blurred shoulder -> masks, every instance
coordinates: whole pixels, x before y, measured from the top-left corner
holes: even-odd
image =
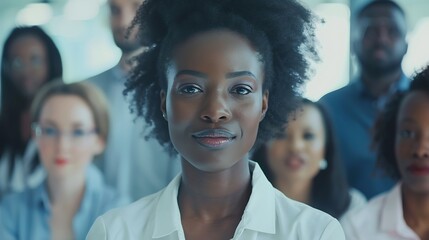
[[[354,83],[351,83],[338,89],[328,93],[323,96],[319,101],[322,105],[329,105],[337,103],[341,103],[340,102],[348,99],[354,95],[355,95],[355,93],[356,87]]]
[[[114,74],[114,67],[111,68],[106,70],[98,74],[88,78],[86,81],[100,87],[104,86]]]
[[[348,211],[341,220],[341,225],[342,225],[347,237],[353,239],[363,234],[362,229],[366,230],[364,235],[370,233],[374,234],[378,232],[381,222],[380,222],[383,213],[383,209],[386,205],[389,197],[389,193],[384,193],[375,197],[369,201],[364,205],[352,211]]]
[[[344,233],[338,221],[328,214],[304,204],[288,198],[278,191],[276,191],[276,208],[278,223],[281,226],[282,230],[293,234],[294,237],[300,237],[300,239],[344,239]],[[311,229],[311,231],[307,230]]]

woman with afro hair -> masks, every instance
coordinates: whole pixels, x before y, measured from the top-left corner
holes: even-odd
[[[141,5],[134,22],[140,27],[142,44],[148,49],[137,58],[137,65],[127,84],[127,93],[133,96],[132,107],[145,121],[153,126],[153,136],[173,154],[180,154],[182,171],[167,187],[126,207],[114,210],[98,218],[86,239],[302,239],[344,239],[344,234],[337,220],[322,212],[288,198],[273,188],[257,164],[248,158],[252,148],[266,141],[284,125],[290,112],[297,106],[300,96],[299,89],[307,78],[310,60],[318,58],[315,50],[314,25],[317,20],[308,10],[293,0],[147,0]]]

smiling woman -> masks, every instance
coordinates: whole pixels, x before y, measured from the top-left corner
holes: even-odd
[[[129,239],[139,238],[144,239],[318,239],[344,239],[340,224],[328,215],[289,199],[272,187],[257,164],[248,159],[248,154],[254,146],[268,139],[283,126],[290,111],[294,109],[299,96],[298,89],[307,77],[308,60],[305,56],[317,57],[314,50],[313,25],[315,19],[310,12],[294,1],[236,0],[217,1],[213,0],[146,0],[140,8],[135,21],[140,27],[143,43],[149,49],[137,58],[137,66],[127,84],[127,90],[134,98],[133,107],[148,123],[154,125],[153,134],[161,143],[181,156],[182,172],[165,189],[117,211],[113,211],[99,218],[88,235],[88,239],[108,239],[112,238]]]
[[[227,30],[212,30],[194,36],[177,47],[173,54],[171,63],[167,71],[167,89],[161,90],[161,108],[167,117],[171,140],[175,148],[185,160],[183,167],[188,164],[203,171],[213,172],[230,168],[243,158],[246,153],[251,149],[256,139],[259,123],[262,119],[267,109],[268,99],[268,91],[263,92],[263,64],[259,61],[257,52],[253,49],[246,39],[234,32]],[[217,150],[215,154],[207,154],[213,150]]]

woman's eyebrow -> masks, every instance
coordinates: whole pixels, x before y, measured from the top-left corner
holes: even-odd
[[[197,71],[191,70],[181,70],[177,73],[176,73],[175,77],[177,77],[181,75],[189,75],[201,78],[207,79],[209,77],[205,74]],[[238,72],[234,72],[228,73],[226,74],[226,78],[234,78],[244,76],[249,76],[255,79],[257,79],[255,75],[252,72],[248,71],[236,71]]]
[[[233,72],[226,74],[226,78],[234,78],[244,76],[249,76],[255,79],[257,79],[255,75],[252,72],[248,71],[236,71],[238,72]]]
[[[203,78],[207,79],[209,77],[205,74],[197,71],[191,70],[180,70],[180,71],[176,73],[175,78],[176,78],[181,75],[191,75],[196,77]]]
[[[57,127],[57,124],[55,123],[56,122],[50,119],[45,119],[39,122],[41,123],[41,124],[50,126]]]

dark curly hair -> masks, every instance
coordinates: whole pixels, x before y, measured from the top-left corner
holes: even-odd
[[[247,38],[261,55],[264,66],[265,77],[263,86],[264,90],[269,89],[269,107],[264,119],[260,124],[256,145],[266,140],[286,122],[288,113],[295,108],[302,84],[308,77],[310,61],[318,59],[315,47],[314,24],[318,19],[308,10],[294,0],[146,0],[140,7],[134,20],[132,27],[137,25],[140,29],[142,45],[149,48],[136,58],[136,66],[126,84],[125,94],[131,93],[133,98],[131,109],[144,118],[147,123],[154,126],[152,136],[156,137],[161,144],[166,145],[174,152],[172,144],[169,137],[168,124],[163,118],[160,109],[160,91],[166,88],[166,70],[170,63],[171,54],[175,47],[198,33],[219,29],[227,29],[235,32]]]
[[[334,130],[332,126],[331,121],[324,107],[317,102],[313,102],[307,99],[302,99],[302,106],[313,106],[319,111],[322,117],[323,124],[326,134],[324,151],[325,153],[324,158],[327,162],[327,168],[321,171],[312,179],[312,188],[310,205],[318,209],[327,213],[336,218],[341,217],[349,207],[351,199],[343,162],[338,158],[338,154],[336,146],[336,140],[334,136]],[[275,179],[272,170],[269,168],[267,160],[267,149],[265,144],[257,148],[252,155],[252,159],[258,163],[270,182],[274,184]]]
[[[409,90],[398,93],[394,96],[390,100],[383,111],[379,116],[374,127],[373,146],[377,154],[377,167],[381,169],[386,174],[394,179],[398,180],[402,179],[400,173],[397,163],[395,153],[396,129],[396,123],[400,106],[403,100],[410,92],[417,91],[423,91],[429,94],[429,65],[416,74],[412,79]]]

